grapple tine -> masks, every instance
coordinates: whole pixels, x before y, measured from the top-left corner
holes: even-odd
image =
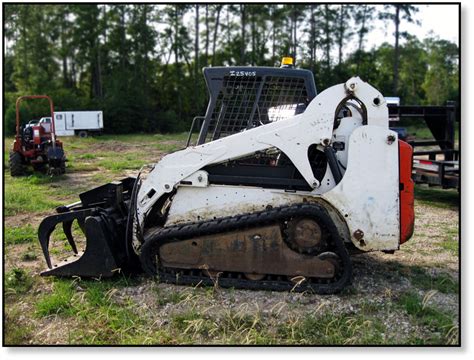
[[[53,221],[55,216],[49,216],[42,221],[39,227],[38,234],[39,241],[48,267],[51,269],[52,267],[51,261],[49,253],[49,242],[51,233],[53,232],[56,226],[57,222]]]
[[[70,245],[72,249],[75,254],[78,254],[77,248],[72,234],[72,226],[73,220],[69,221],[64,221],[63,224],[63,230]]]
[[[78,219],[77,220],[78,224],[82,232],[85,234],[85,219],[81,218],[80,218]]]
[[[52,265],[49,253],[49,249],[50,237],[55,228],[58,223],[63,222],[63,230],[66,226],[65,232],[69,242],[77,254],[77,250],[73,240],[72,241],[74,245],[72,245],[67,232],[67,225],[64,225],[64,223],[68,223],[72,224],[74,219],[82,219],[83,222],[85,218],[93,213],[93,209],[83,209],[85,210],[80,210],[52,215],[47,217],[40,223],[38,231],[38,237],[48,268],[51,269]],[[70,234],[71,238],[72,240],[72,234]],[[70,233],[70,226],[69,231]]]

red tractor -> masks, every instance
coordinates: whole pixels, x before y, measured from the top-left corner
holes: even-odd
[[[24,174],[26,165],[31,164],[34,170],[44,172],[53,175],[58,175],[65,172],[65,156],[62,142],[56,139],[54,120],[54,107],[52,99],[48,96],[44,95],[32,95],[19,97],[16,102],[16,134],[11,153],[10,151],[9,163],[11,176],[20,176]],[[30,121],[27,125],[20,126],[20,103],[27,99],[47,99],[50,105],[51,123],[37,123]]]

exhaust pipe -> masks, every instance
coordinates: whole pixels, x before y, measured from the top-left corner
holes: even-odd
[[[109,183],[80,194],[80,201],[66,206],[62,206],[56,209],[57,214],[44,218],[38,229],[38,237],[48,268],[40,275],[91,277],[110,277],[119,271],[132,272],[140,268],[139,259],[130,248],[130,244],[127,224],[129,219],[129,207],[133,193],[136,193],[138,180],[131,177]],[[63,230],[74,254],[70,257],[57,264],[52,264],[49,250],[50,236],[59,223],[62,223]],[[84,253],[79,253],[72,234],[72,225],[75,219],[86,238],[86,247]]]

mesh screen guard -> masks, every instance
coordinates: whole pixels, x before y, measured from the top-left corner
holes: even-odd
[[[303,112],[308,104],[316,95],[316,89],[312,73],[307,70],[282,68],[258,67],[215,67],[204,69],[204,74],[210,95],[210,100],[198,141],[200,144],[228,136],[248,129],[293,116]]]

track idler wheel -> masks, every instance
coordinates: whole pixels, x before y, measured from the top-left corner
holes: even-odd
[[[326,239],[328,234],[324,232],[320,225],[314,219],[306,218],[298,218],[288,221],[286,232],[287,236],[287,242],[290,248],[302,254],[315,254],[319,253],[325,249],[327,245],[327,241]]]

